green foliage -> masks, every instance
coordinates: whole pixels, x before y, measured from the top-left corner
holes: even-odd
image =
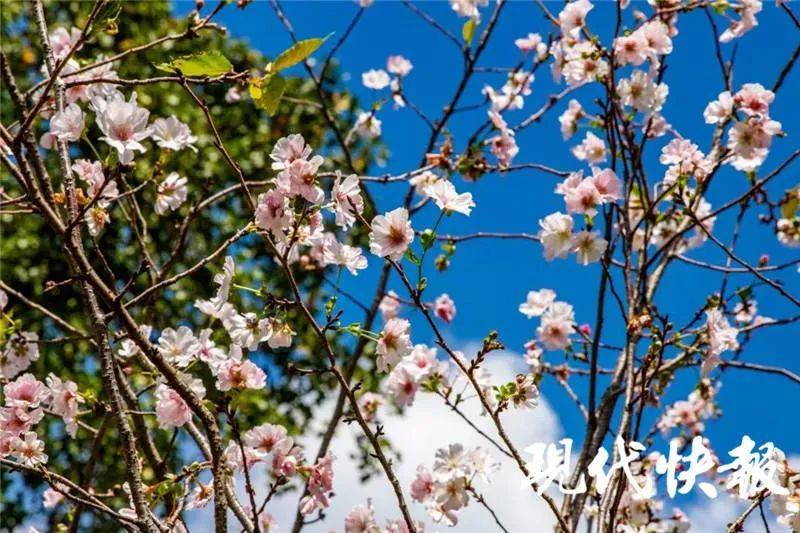
[[[214,50],[187,55],[173,59],[167,63],[162,63],[155,66],[158,68],[170,72],[179,73],[189,77],[196,76],[218,76],[230,72],[233,67],[229,60],[222,53]]]
[[[330,36],[323,38],[313,38],[299,41],[283,52],[268,66],[269,72],[277,73],[298,63],[303,61],[316,51]]]

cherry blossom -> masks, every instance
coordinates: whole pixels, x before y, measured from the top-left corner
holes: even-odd
[[[374,510],[369,502],[368,505],[358,505],[354,506],[344,519],[344,529],[345,533],[379,533],[382,531],[375,521]]]
[[[537,337],[544,345],[547,349],[554,350],[564,349],[570,342],[569,338],[575,331],[576,325],[572,306],[564,302],[554,302],[542,315],[541,320],[541,324],[537,329]]]
[[[197,148],[193,145],[197,141],[197,137],[192,135],[188,126],[173,115],[168,118],[160,118],[155,120],[151,126],[151,136],[160,148],[178,151],[188,148],[197,153]]]
[[[590,1],[586,0],[577,0],[567,4],[558,15],[561,31],[563,34],[576,39],[585,25],[587,15],[594,7]]]
[[[598,232],[594,231],[590,232],[584,230],[572,235],[571,239],[572,245],[572,249],[576,254],[576,260],[579,264],[586,265],[599,260],[608,246],[608,242],[600,236]]]
[[[358,275],[358,271],[367,268],[367,259],[363,257],[360,248],[346,245],[339,243],[334,235],[330,234],[325,239],[323,251],[323,260],[326,265],[337,265],[346,267],[351,274]]]
[[[542,39],[541,35],[537,33],[529,33],[526,37],[515,39],[514,44],[524,53],[535,51],[537,59],[541,59],[546,56],[548,50],[547,45]]]
[[[398,298],[398,294],[390,290],[383,297],[380,302],[379,307],[384,321],[397,317],[401,302]]]
[[[387,70],[391,73],[401,77],[407,76],[413,68],[412,62],[400,55],[395,55],[387,57]]]
[[[334,475],[332,465],[334,457],[329,453],[323,457],[312,467],[307,486],[309,495],[303,498],[300,505],[302,514],[306,515],[311,514],[314,510],[328,507],[329,503],[327,494],[333,489],[333,479]]]
[[[267,374],[251,361],[241,359],[241,352],[239,348],[239,357],[232,356],[220,364],[216,371],[216,387],[221,391],[227,391],[233,389],[261,389],[265,387]],[[233,353],[238,347],[232,345],[231,349]]]
[[[57,140],[69,142],[74,142],[79,140],[85,128],[85,114],[77,104],[71,103],[64,110],[56,113],[50,120],[50,135]]]
[[[292,134],[278,140],[274,146],[269,158],[273,160],[272,169],[281,171],[287,169],[291,163],[298,159],[307,160],[313,152],[311,147],[307,145],[302,135],[298,134]]]
[[[292,214],[290,207],[289,199],[276,189],[272,189],[266,193],[260,194],[257,199],[257,207],[255,213],[255,223],[259,228],[272,231],[274,235],[282,232],[284,228],[288,227],[292,219]]]
[[[367,139],[373,139],[379,137],[382,131],[381,126],[382,122],[376,117],[373,112],[362,112],[358,114],[354,128],[358,134]]]
[[[478,22],[480,21],[480,12],[478,8],[487,6],[489,4],[489,0],[450,0],[450,4],[452,9],[458,16],[471,18]]]
[[[92,98],[92,106],[96,113],[96,121],[98,126],[103,134],[99,139],[104,141],[118,152],[120,162],[127,165],[133,162],[134,152],[145,152],[146,148],[140,143],[151,135],[151,131],[147,124],[149,117],[149,111],[138,106],[136,92],[132,92],[127,102],[121,92],[114,92],[107,98],[99,96]]]
[[[549,215],[539,221],[540,228],[539,237],[544,248],[544,256],[549,262],[554,258],[566,258],[572,247],[572,241],[573,221],[571,216],[558,212]]]
[[[158,341],[158,350],[164,357],[182,367],[189,365],[197,356],[199,349],[199,344],[191,329],[185,326],[181,326],[176,330],[172,328],[168,328],[163,331]]]
[[[594,164],[605,162],[607,158],[607,152],[605,142],[591,132],[587,132],[586,136],[582,143],[572,149],[572,153],[577,159]]]
[[[261,342],[267,341],[272,335],[272,325],[269,319],[265,318],[259,318],[255,313],[250,312],[242,314],[238,314],[234,316],[228,329],[232,341],[243,348],[250,350],[256,350]]]
[[[448,324],[451,323],[455,316],[456,312],[456,308],[452,299],[445,293],[436,298],[434,305],[434,312],[436,316]]]
[[[399,318],[390,318],[386,322],[380,335],[377,342],[376,352],[378,356],[376,363],[379,371],[386,372],[392,368],[405,356],[411,351],[410,328],[410,324],[407,320]]]
[[[576,99],[571,99],[568,104],[568,107],[563,114],[559,116],[559,121],[561,125],[562,139],[567,140],[573,136],[577,132],[578,126],[578,120],[584,116],[584,112],[580,103]]]
[[[703,375],[707,376],[720,362],[719,356],[726,351],[736,351],[739,347],[739,343],[737,339],[738,333],[737,328],[731,326],[721,310],[715,308],[706,311],[706,315],[707,319],[706,326],[708,338],[708,353],[702,367]]]
[[[370,251],[375,255],[396,261],[400,260],[414,239],[414,233],[409,220],[408,211],[404,208],[398,208],[383,215],[378,215],[372,220],[370,236]]]
[[[48,455],[44,453],[44,442],[40,440],[35,432],[27,431],[24,434],[13,439],[11,443],[12,454],[20,460],[22,464],[31,467],[48,462]]]
[[[341,175],[337,175],[332,188],[331,197],[336,218],[336,224],[344,229],[349,229],[356,222],[356,214],[362,214],[364,209],[364,202],[361,195],[360,182],[359,177],[353,174],[343,178]]]
[[[160,427],[166,429],[182,426],[191,420],[192,416],[192,412],[188,406],[178,393],[163,383],[156,388],[155,394],[156,402],[155,406],[157,419]],[[203,398],[205,391],[199,380],[195,380],[193,388],[198,397]]]
[[[386,387],[398,407],[408,407],[412,405],[419,387],[414,375],[409,370],[406,366],[401,365],[394,369],[390,374],[387,382]]]
[[[389,74],[385,71],[381,69],[376,70],[375,69],[364,72],[362,75],[362,82],[365,87],[375,90],[380,90],[389,86],[390,80]]]
[[[727,120],[732,115],[734,103],[730,91],[724,91],[719,94],[718,99],[709,103],[703,114],[706,123],[711,124],[721,124]]]
[[[556,293],[550,289],[545,288],[538,291],[530,291],[527,295],[526,302],[520,304],[519,309],[520,313],[524,314],[528,319],[540,316],[554,303],[556,297]]]
[[[475,205],[472,199],[472,193],[457,193],[453,184],[447,180],[437,180],[434,184],[430,185],[425,188],[425,194],[434,200],[437,206],[444,212],[457,212],[468,216]]]
[[[81,37],[81,29],[72,26],[69,30],[62,27],[57,27],[49,34],[49,40],[55,61],[60,61],[67,57],[72,49],[77,45]],[[81,47],[76,48],[78,51]]]

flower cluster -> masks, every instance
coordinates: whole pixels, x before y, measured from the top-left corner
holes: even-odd
[[[487,451],[479,447],[469,449],[458,443],[436,450],[433,466],[431,470],[422,465],[417,467],[417,475],[411,486],[411,495],[414,500],[423,504],[434,521],[450,525],[458,524],[458,511],[469,504],[470,496],[479,497],[475,487],[475,481],[489,482],[492,474],[499,468],[499,464],[493,461]]]
[[[46,409],[49,414],[62,418],[70,435],[74,437],[77,430],[78,405],[84,401],[77,391],[77,384],[71,381],[65,381],[51,373],[46,380],[46,384],[38,380],[29,372],[5,384],[2,390],[5,405],[0,408],[0,457],[13,456],[28,467],[47,462],[48,457],[44,450],[44,442],[38,438],[34,428],[44,417]]]

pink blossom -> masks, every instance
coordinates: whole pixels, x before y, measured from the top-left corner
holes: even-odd
[[[26,431],[22,436],[14,438],[11,444],[12,454],[23,464],[31,467],[48,462],[48,456],[44,452],[44,442],[40,440],[35,432],[30,431]]]
[[[576,254],[576,261],[580,264],[585,266],[590,263],[598,261],[608,246],[608,242],[600,236],[598,232],[581,231],[572,235],[572,249]]]
[[[395,74],[400,77],[403,77],[409,74],[413,67],[412,63],[407,59],[400,55],[394,55],[387,58],[387,70],[391,73]]]
[[[343,229],[348,229],[356,222],[356,213],[361,214],[364,209],[364,203],[361,193],[359,177],[354,174],[344,178],[340,175],[337,175],[331,193],[336,224]]]
[[[262,229],[269,230],[276,234],[282,233],[285,228],[289,227],[293,217],[291,212],[289,199],[276,189],[272,189],[266,193],[263,193],[258,196],[255,214],[255,222],[258,227]]]
[[[412,405],[418,388],[418,384],[413,374],[403,365],[398,365],[390,374],[387,383],[387,388],[394,399],[398,407],[407,407]]]
[[[56,415],[62,417],[67,426],[68,431],[74,436],[74,432],[77,428],[74,421],[77,415],[79,404],[85,401],[78,392],[77,384],[71,380],[64,381],[51,372],[46,379],[47,386],[50,394],[50,410]]]
[[[39,381],[30,373],[26,373],[4,386],[3,391],[6,400],[6,406],[28,409],[34,409],[40,405],[49,396],[49,392],[43,383]]]
[[[378,215],[373,218],[370,235],[370,250],[373,254],[396,261],[400,260],[407,249],[414,239],[414,233],[408,215],[408,211],[404,208],[398,208],[383,215]]]
[[[706,324],[706,328],[708,336],[708,353],[707,357],[703,362],[702,373],[705,378],[720,362],[719,356],[726,351],[736,351],[739,347],[739,343],[737,339],[738,333],[737,328],[730,326],[729,322],[720,309],[714,308],[706,311],[707,320]]]
[[[188,125],[182,122],[173,115],[168,118],[160,118],[155,120],[151,126],[152,136],[158,146],[165,149],[177,151],[188,148],[197,153],[197,148],[193,145],[197,140],[196,136],[192,135]]]
[[[52,509],[56,507],[60,502],[64,500],[64,494],[50,487],[49,487],[43,492],[42,499],[43,507],[46,509]]]
[[[268,318],[260,318],[254,313],[235,314],[227,328],[232,341],[241,347],[252,351],[258,349],[259,343],[267,341],[273,334],[271,322]]]
[[[436,348],[430,348],[423,344],[417,344],[403,360],[401,364],[420,382],[429,376],[437,368],[437,352]]]
[[[601,170],[598,168],[592,167],[593,176],[588,178],[593,184],[600,195],[603,202],[614,202],[622,199],[622,184],[613,170],[609,168]]]
[[[49,34],[49,40],[52,50],[54,58],[57,62],[62,60],[68,56],[71,50],[79,41],[82,32],[79,28],[71,27],[69,31],[62,27],[57,27]],[[82,44],[81,46],[76,49],[82,48]]]
[[[389,319],[397,317],[399,308],[401,303],[396,292],[390,290],[382,298],[379,305],[379,309],[382,314],[382,319],[385,321]]]
[[[559,116],[559,121],[561,125],[561,132],[564,140],[568,139],[577,132],[578,124],[578,120],[585,115],[584,114],[581,104],[575,99],[571,99],[565,112]]]
[[[316,463],[311,469],[307,484],[309,495],[304,498],[301,502],[301,512],[305,515],[311,514],[314,510],[328,507],[329,503],[327,495],[333,488],[333,478],[334,474],[332,464],[334,458],[329,452]]]
[[[80,139],[85,127],[85,114],[77,104],[73,103],[67,106],[64,110],[56,113],[50,120],[50,133],[55,139],[68,142],[74,142]]]
[[[42,419],[45,413],[40,407],[30,411],[21,407],[2,407],[0,410],[0,433],[7,432],[16,435],[29,430]]]
[[[303,455],[302,448],[294,445],[291,438],[280,440],[274,447],[272,463],[273,473],[274,476],[284,476],[288,478],[295,475],[299,466],[303,460]]]
[[[729,91],[724,91],[718,94],[718,99],[709,103],[705,109],[703,115],[706,123],[711,124],[721,124],[730,117],[733,111],[733,99]]]
[[[362,73],[362,82],[365,87],[375,90],[380,90],[386,88],[390,82],[390,78],[387,72],[381,69],[373,69]]]
[[[186,403],[176,391],[164,384],[160,384],[156,389],[155,393],[156,401],[156,415],[160,428],[167,429],[174,427],[181,427],[192,419],[192,411]]]
[[[594,216],[597,212],[597,206],[602,203],[602,198],[600,193],[594,183],[589,179],[585,179],[575,187],[568,190],[565,196],[567,211],[571,213],[585,214],[589,216]]]
[[[244,434],[243,443],[247,446],[257,450],[264,454],[272,453],[273,449],[284,441],[288,440],[290,449],[293,441],[288,436],[287,431],[283,426],[272,424],[262,424],[251,429]]]
[[[574,147],[572,150],[573,155],[578,159],[583,161],[584,160],[591,164],[595,164],[603,162],[607,160],[607,154],[605,142],[591,132],[587,132],[587,135],[580,145]]]
[[[542,316],[541,324],[537,330],[537,338],[544,344],[547,349],[554,350],[558,350],[563,349],[570,344],[570,335],[575,332],[575,325],[574,312],[572,306],[564,302],[554,302]]]
[[[404,357],[410,352],[411,348],[410,333],[409,335],[410,324],[407,320],[398,318],[392,318],[387,320],[380,335],[377,343],[376,352],[378,356],[376,362],[378,370],[382,372],[386,372],[392,368]]]
[[[146,148],[140,142],[150,136],[151,132],[147,125],[149,111],[138,106],[136,92],[132,92],[128,101],[124,101],[124,96],[119,92],[114,92],[107,98],[100,96],[93,98],[92,105],[96,113],[96,123],[104,135],[99,138],[108,144],[118,152],[120,162],[125,165],[132,163],[134,151],[146,152]]]
[[[456,313],[456,307],[453,301],[448,294],[444,293],[435,300],[434,308],[434,312],[436,316],[448,324],[451,323]]]
[[[354,126],[354,131],[362,137],[366,139],[373,139],[379,137],[382,132],[381,126],[383,122],[375,116],[375,112],[374,110],[370,112],[361,112],[357,115],[356,122]]]
[[[359,405],[362,411],[364,417],[367,422],[374,420],[378,410],[384,403],[384,399],[382,395],[370,392],[367,392],[363,394],[359,400]]]
[[[78,159],[72,164],[72,169],[82,181],[89,185],[89,198],[93,198],[99,195],[100,197],[97,203],[102,207],[107,207],[111,200],[115,199],[119,194],[116,182],[112,180],[107,181],[103,172],[102,163],[98,161],[91,161],[84,159]]]
[[[530,318],[540,316],[552,305],[556,297],[556,293],[550,289],[545,288],[538,291],[529,291],[525,302],[519,305],[519,311],[527,317]]]
[[[306,144],[302,135],[298,134],[292,134],[287,137],[283,137],[277,141],[270,155],[273,162],[272,169],[281,171],[287,169],[293,161],[301,159],[304,160],[309,158],[312,153],[312,148]]]
[[[650,20],[642,25],[635,33],[641,33],[647,42],[651,59],[654,59],[654,56],[670,54],[674,48],[670,36],[670,30],[668,26],[660,20]]]
[[[252,362],[248,360],[239,360],[232,358],[220,364],[216,377],[216,386],[221,391],[227,391],[233,389],[261,389],[265,387],[266,383],[266,374],[257,366]]]
[[[175,172],[171,172],[159,185],[157,191],[155,211],[160,215],[162,215],[169,211],[175,211],[185,202],[188,194],[188,189],[187,187],[188,179],[180,176]]]
[[[317,155],[310,160],[300,159],[293,160],[285,169],[280,172],[276,178],[276,182],[279,189],[285,194],[289,196],[300,196],[313,204],[317,204],[321,203],[324,197],[324,193],[317,183],[317,173],[324,160],[321,156]]]
[[[587,14],[594,8],[593,4],[587,0],[570,1],[562,10],[558,16],[559,21],[562,34],[574,38],[578,37],[582,28],[585,26]]]
[[[345,533],[379,533],[382,531],[375,521],[374,510],[370,504],[366,505],[358,505],[354,506],[344,519],[344,529]]]
[[[346,267],[353,276],[358,275],[358,270],[364,270],[367,266],[367,259],[363,257],[360,248],[342,244],[338,242],[333,234],[328,234],[324,242],[323,249],[323,263],[326,265],[337,265]]]
[[[615,41],[614,46],[615,55],[620,65],[632,64],[636,66],[640,65],[647,59],[649,50],[649,43],[643,33],[636,31],[627,36],[618,37]]]
[[[539,221],[540,229],[539,236],[544,249],[544,256],[549,261],[556,257],[561,258],[565,258],[569,252],[572,245],[571,240],[573,225],[573,221],[571,216],[558,212],[549,215]]]
[[[772,91],[765,89],[760,83],[746,83],[733,97],[733,102],[741,111],[750,116],[758,115],[764,117],[769,115],[769,106],[774,100],[775,95]]]
[[[417,475],[411,486],[411,495],[413,499],[419,502],[425,502],[432,496],[435,488],[435,483],[429,470],[420,464],[417,468]]]

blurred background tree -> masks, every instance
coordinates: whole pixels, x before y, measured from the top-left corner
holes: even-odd
[[[128,294],[136,294],[155,282],[182,271],[204,258],[252,218],[239,190],[227,195],[202,210],[194,210],[200,201],[239,183],[214,146],[203,112],[177,83],[161,83],[121,89],[126,95],[134,89],[141,105],[150,111],[150,120],[175,114],[198,137],[197,152],[164,153],[157,161],[157,149],[137,158],[134,169],[126,173],[120,192],[141,188],[112,207],[111,222],[95,240],[118,279],[118,291],[133,277]],[[273,118],[256,108],[247,96],[246,79],[237,87],[243,101],[234,105],[225,101],[231,84],[196,85],[191,88],[207,103],[230,155],[241,165],[248,181],[262,182],[274,176],[268,155],[278,138],[300,132],[311,146],[326,156],[325,170],[352,170],[323,116],[313,80],[290,77],[286,94]],[[58,242],[54,242],[39,215],[22,216],[0,215],[2,281],[24,296],[43,305],[74,326],[89,330],[78,290],[67,282],[70,275]],[[236,401],[240,423],[247,426],[268,422],[284,424],[297,434],[302,431],[325,394],[337,385],[328,375],[313,375],[290,378],[284,373],[289,360],[304,368],[324,367],[319,341],[311,330],[299,330],[292,349],[272,351],[265,346],[250,357],[269,373],[269,393],[242,394]],[[46,416],[47,450],[53,471],[76,473],[75,480],[95,479],[93,489],[102,494],[124,479],[124,462],[107,450],[119,447],[114,423],[106,425],[102,401],[89,403],[82,421],[105,432],[98,440],[87,430],[79,430],[74,440],[65,434],[61,420]],[[193,22],[192,17],[176,17],[169,1],[116,2],[120,15],[102,28],[74,56],[82,66],[171,34],[182,34]],[[165,74],[153,66],[171,57],[206,50],[222,51],[238,72],[262,71],[268,60],[244,42],[231,38],[219,27],[165,43],[113,64],[121,79],[143,79]],[[2,531],[11,531],[28,517],[47,517],[53,529],[96,531],[113,530],[93,513],[82,513],[79,524],[68,513],[72,506],[60,506],[51,511],[43,509],[40,496],[44,488],[38,476],[21,477],[4,469],[0,473],[2,485]],[[133,308],[135,319],[159,331],[189,321],[202,325],[202,317],[193,307],[194,300],[211,296],[213,275],[222,258]],[[27,2],[2,2],[2,48],[22,91],[28,91],[42,79],[43,57]],[[97,358],[88,340],[41,344],[41,358],[28,370],[41,378],[50,372],[77,382],[81,393],[103,401]],[[284,298],[290,294],[266,246],[257,235],[249,235],[227,250],[240,266],[236,281]],[[339,84],[336,65],[330,66],[323,81],[325,98],[331,103],[339,131],[347,132],[355,121],[356,99]],[[179,210],[159,217],[154,210],[157,183],[172,171],[189,178],[189,199]],[[83,27],[93,4],[89,2],[45,2],[45,11],[51,33],[56,28]],[[65,335],[56,323],[23,305],[13,305],[14,318],[23,329],[37,332],[45,340]],[[309,269],[299,280],[315,310],[328,300],[323,272]],[[351,146],[353,166],[361,172],[385,149],[375,143],[357,139]],[[0,116],[4,125],[13,125],[19,117],[6,89],[0,92]],[[160,275],[144,265],[137,232],[141,232]],[[51,151],[45,156],[57,193],[61,186],[56,156]],[[14,198],[22,192],[4,168],[2,182],[3,191]],[[171,432],[149,431],[158,449],[168,449]],[[77,143],[72,158],[93,158],[93,148],[84,141]],[[209,401],[221,401],[209,375],[205,377]],[[305,324],[288,309],[287,321],[296,329]],[[145,481],[156,482],[160,472],[145,468]],[[139,210],[146,225],[136,224],[133,210]],[[251,187],[255,193],[264,190],[263,183]],[[41,121],[39,134],[46,132],[47,121]],[[346,340],[336,339],[337,347],[345,349]],[[176,465],[167,463],[165,471],[175,471]],[[111,506],[117,508],[128,504],[120,500]]]

